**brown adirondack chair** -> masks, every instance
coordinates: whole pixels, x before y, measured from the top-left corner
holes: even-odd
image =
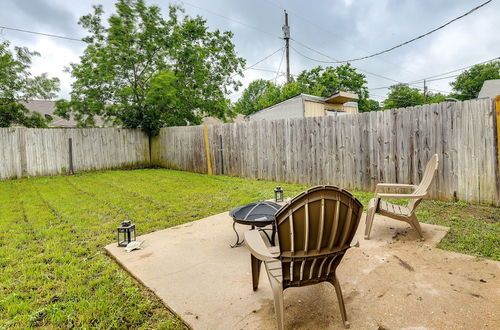
[[[363,209],[361,203],[348,192],[334,186],[316,186],[298,195],[276,212],[276,225],[279,245],[275,247],[268,246],[259,231],[252,230],[245,233],[246,244],[251,253],[251,260],[253,287],[254,292],[258,288],[261,263],[264,262],[273,293],[278,329],[282,330],[284,325],[283,292],[286,288],[306,286],[326,281],[331,283],[335,288],[339,304],[341,316],[345,327],[349,327],[340,285],[336,274],[336,270],[345,253],[351,247],[360,245],[353,240]]]
[[[419,185],[401,184],[395,184],[381,183],[376,185],[375,198],[370,200],[368,207],[366,219],[365,235],[365,239],[369,239],[374,217],[376,213],[390,217],[394,219],[407,222],[417,231],[421,239],[424,239],[421,228],[415,213],[415,209],[421,201],[428,193],[428,189],[432,182],[438,167],[438,155],[434,154],[427,164],[421,181]],[[379,191],[386,188],[409,189],[411,193],[404,194],[394,193],[380,193]],[[400,199],[409,199],[407,206],[396,205],[383,200],[381,198]]]

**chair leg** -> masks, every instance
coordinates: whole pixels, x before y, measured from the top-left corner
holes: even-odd
[[[376,206],[375,206],[368,209],[365,222],[365,233],[364,238],[367,240],[371,239],[370,238],[370,234],[374,218],[375,214]]]
[[[284,328],[284,311],[283,290],[282,283],[276,280],[273,276],[269,275],[269,278],[271,286],[273,292],[275,312],[276,313],[277,323],[278,330],[283,330]]]
[[[340,284],[336,276],[335,276],[332,281],[331,281],[335,288],[336,293],[339,305],[339,307],[344,326],[347,330],[350,326],[350,323],[348,322],[345,307],[342,293],[341,289]]]
[[[412,214],[409,218],[409,223],[417,232],[422,240],[424,240],[424,238],[422,230],[419,222],[415,214]]]
[[[258,289],[260,273],[262,261],[258,259],[251,254],[251,259],[252,277],[253,291],[255,291]]]

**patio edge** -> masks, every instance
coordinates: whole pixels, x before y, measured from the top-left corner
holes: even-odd
[[[156,292],[149,287],[115,256],[108,250],[107,246],[105,246],[104,249],[105,250],[107,255],[113,259],[117,264],[137,281],[141,284],[142,287],[156,296],[167,309],[171,313],[180,319],[185,326],[190,330],[194,330],[193,326],[190,324],[185,320],[176,312],[162,299],[156,293]]]

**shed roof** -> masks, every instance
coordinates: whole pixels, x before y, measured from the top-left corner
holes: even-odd
[[[339,92],[337,93],[332,95],[326,98],[324,98],[325,103],[340,104],[344,104],[344,103],[353,101],[359,99],[358,95],[354,93],[344,92]]]
[[[484,81],[483,85],[479,93],[478,97],[481,98],[487,97],[491,98],[495,98],[498,95],[500,95],[500,79],[495,79],[493,80],[488,80]]]

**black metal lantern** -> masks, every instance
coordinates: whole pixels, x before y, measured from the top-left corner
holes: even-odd
[[[283,202],[283,189],[279,186],[278,186],[274,189],[275,197],[275,202]]]
[[[135,241],[135,224],[132,224],[130,220],[127,220],[122,222],[120,227],[118,227],[118,246],[121,247],[126,247],[130,242]]]

